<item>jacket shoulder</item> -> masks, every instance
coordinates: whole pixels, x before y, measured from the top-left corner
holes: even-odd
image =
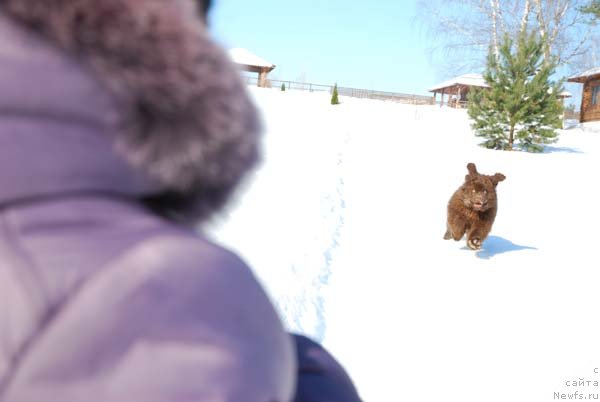
[[[210,400],[239,401],[290,400],[293,392],[295,363],[290,336],[285,332],[268,298],[246,264],[234,254],[201,238],[168,234],[147,239],[117,259],[84,285],[35,348],[34,357],[21,372],[20,379],[29,393],[39,390],[40,399],[49,392],[49,383],[54,396],[64,394],[63,401],[71,401],[70,395],[79,395],[76,389],[82,378],[87,385],[85,393],[98,395],[98,400],[109,401],[145,400],[150,401],[176,400],[181,395],[200,401]],[[70,344],[70,353],[64,354],[60,345]],[[31,382],[39,378],[45,379],[40,388]]]

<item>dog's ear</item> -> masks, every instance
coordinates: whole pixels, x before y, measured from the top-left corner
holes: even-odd
[[[474,178],[479,175],[479,174],[474,163],[468,163],[467,168],[469,172],[465,177],[465,182],[469,180]]]
[[[490,178],[495,187],[501,181],[505,180],[506,179],[505,175],[504,175],[500,173],[499,173],[494,174],[496,175],[490,176]]]
[[[478,173],[476,167],[474,163],[468,163],[467,168],[469,172],[469,175],[477,175]]]

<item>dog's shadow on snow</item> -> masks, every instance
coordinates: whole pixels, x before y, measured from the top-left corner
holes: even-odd
[[[564,153],[581,154],[585,153],[580,150],[575,148],[566,147],[562,147],[548,146],[548,145],[544,147],[544,149],[543,153],[555,153],[559,152]]]
[[[476,256],[482,259],[488,259],[499,254],[516,251],[525,250],[537,250],[537,248],[535,247],[519,245],[515,244],[508,240],[501,237],[495,236],[489,236],[484,242],[481,249],[476,252]],[[468,250],[467,246],[464,248]]]

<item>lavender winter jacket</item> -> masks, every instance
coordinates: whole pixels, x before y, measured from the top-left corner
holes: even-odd
[[[253,108],[226,57],[207,38],[193,11],[182,6],[191,2],[119,0],[0,0],[0,402],[125,402],[210,401],[221,402],[358,402],[356,391],[346,373],[324,349],[304,337],[293,337],[285,332],[267,296],[242,260],[178,222],[198,222],[219,210],[257,159],[259,125]]]
[[[234,255],[190,231],[152,214],[135,200],[139,196],[156,192],[162,186],[137,171],[113,151],[111,125],[115,112],[113,100],[96,80],[77,63],[31,35],[0,12],[0,402],[58,401],[262,401],[290,401],[294,392],[296,363],[291,338],[285,333],[269,301],[246,265]]]

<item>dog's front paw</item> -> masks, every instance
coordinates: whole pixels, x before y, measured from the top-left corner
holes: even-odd
[[[476,237],[468,239],[467,244],[470,249],[474,250],[478,250],[481,248],[482,242],[480,238]]]

